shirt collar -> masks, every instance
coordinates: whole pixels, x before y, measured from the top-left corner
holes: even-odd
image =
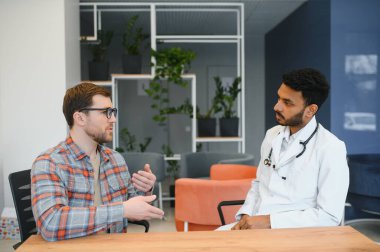
[[[66,151],[70,153],[74,156],[76,160],[80,160],[87,156],[88,156],[73,140],[71,137],[72,136],[68,136],[65,141],[66,147]],[[107,161],[109,160],[109,155],[112,154],[112,151],[104,146],[98,144],[97,148],[100,153],[101,157],[102,160]]]

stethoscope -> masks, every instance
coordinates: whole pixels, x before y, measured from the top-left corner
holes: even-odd
[[[306,146],[308,143],[313,137],[316,133],[318,129],[319,125],[319,123],[318,122],[315,129],[306,141],[300,141],[300,144],[303,145],[303,149],[297,156],[296,154],[296,158],[298,158],[303,155],[303,154],[306,150]],[[264,165],[269,167],[270,165],[271,167],[271,156],[273,151],[273,147],[271,147],[268,157],[265,159],[264,160]]]

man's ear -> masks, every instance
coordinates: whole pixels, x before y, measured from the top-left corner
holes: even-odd
[[[306,116],[310,118],[314,116],[318,110],[318,105],[314,104],[310,104],[307,108],[306,112]]]
[[[76,111],[73,115],[74,123],[75,124],[82,126],[85,125],[86,119],[84,116],[85,115],[81,112]]]

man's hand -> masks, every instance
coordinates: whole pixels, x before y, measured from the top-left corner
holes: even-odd
[[[156,196],[154,195],[150,195],[152,196],[137,196],[130,199],[124,202],[123,203],[124,210],[123,215],[123,217],[133,221],[138,220],[161,219],[163,218],[164,214],[164,212],[160,209],[148,204],[155,200]]]
[[[231,230],[235,230],[254,229],[269,229],[271,228],[270,221],[270,216],[268,215],[261,215],[255,216],[243,215],[239,222],[233,227],[232,228]]]
[[[155,183],[156,179],[156,177],[152,172],[149,164],[145,164],[143,172],[142,170],[141,170],[136,173],[135,172],[132,176],[132,182],[135,188],[145,193],[150,191],[153,187]]]

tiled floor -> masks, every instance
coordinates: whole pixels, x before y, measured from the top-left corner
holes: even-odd
[[[174,208],[169,207],[169,202],[164,202],[165,219],[163,220],[149,220],[150,226],[149,232],[174,232],[176,231],[174,219]],[[18,242],[20,242],[17,240],[0,240],[0,251],[3,252],[12,252],[14,251],[12,246]],[[144,232],[144,228],[142,226],[134,225],[130,225],[128,228],[128,232]]]

